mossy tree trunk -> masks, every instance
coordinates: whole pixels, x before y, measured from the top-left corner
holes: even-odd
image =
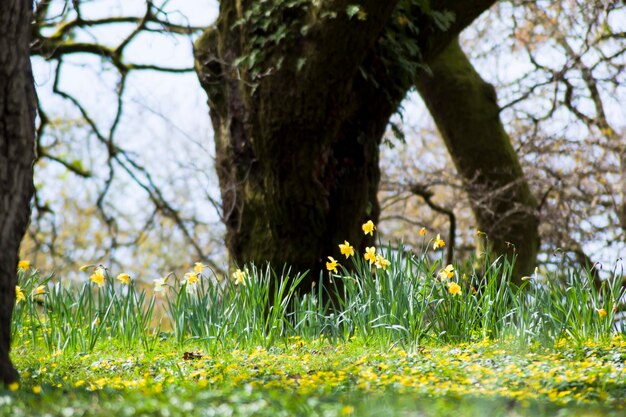
[[[196,70],[209,99],[210,114],[215,132],[216,162],[223,203],[223,220],[227,227],[226,242],[232,261],[237,264],[270,262],[276,269],[286,264],[298,271],[312,271],[304,285],[309,287],[328,256],[340,259],[338,245],[347,239],[358,250],[375,243],[374,238],[364,235],[360,226],[364,221],[378,219],[379,146],[389,119],[412,84],[421,60],[439,50],[494,1],[443,1],[442,8],[455,14],[456,18],[447,31],[437,30],[430,16],[408,2],[365,0],[358,3],[343,0],[324,2],[274,0],[266,3],[222,1],[216,26],[208,29],[196,43]],[[408,21],[420,28],[418,36],[410,35]]]
[[[29,46],[32,2],[21,0],[5,0],[0,10],[0,381],[7,384],[17,380],[18,375],[9,358],[11,323],[12,313],[15,301],[15,292],[19,245],[27,227],[30,213],[29,205],[33,194],[33,169],[35,138],[35,111],[36,101],[29,57]]]
[[[499,117],[500,111],[493,86],[482,79],[464,53],[456,39],[441,53],[428,62],[433,75],[422,73],[417,84],[418,89],[436,123],[459,173],[463,177],[479,229],[486,234],[492,255],[517,255],[517,266],[513,279],[519,282],[522,275],[529,275],[535,265],[539,245],[537,203],[530,190],[525,178],[516,153]]]

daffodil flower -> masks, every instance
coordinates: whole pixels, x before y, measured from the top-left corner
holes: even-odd
[[[425,236],[427,232],[426,228],[424,227],[422,227],[419,232],[420,237],[421,236]]]
[[[376,258],[375,264],[377,268],[380,268],[385,269],[390,265],[390,261],[380,255],[377,255]]]
[[[196,262],[193,269],[195,273],[201,274],[206,267],[207,266],[200,262]]]
[[[20,302],[25,300],[25,296],[21,288],[21,287],[16,285],[15,289],[16,297],[15,301],[17,305]]]
[[[98,285],[98,287],[103,287],[105,283],[105,272],[104,268],[100,267],[98,267],[90,277],[89,280],[94,283]]]
[[[30,268],[30,261],[26,260],[20,260],[18,263],[18,269],[20,269],[23,271],[28,271]]]
[[[376,248],[374,247],[366,247],[366,250],[364,256],[365,260],[369,261],[369,264],[372,265],[376,260]]]
[[[41,295],[45,294],[45,289],[46,289],[45,285],[38,285],[33,291],[33,295]]]
[[[454,275],[454,269],[453,265],[450,264],[446,266],[446,267],[439,271],[438,275],[441,280],[447,280],[453,277]]]
[[[337,273],[337,269],[338,263],[333,257],[329,256],[328,255],[329,262],[326,263],[326,266],[327,270]]]
[[[362,229],[365,235],[369,234],[372,236],[373,236],[373,232],[375,229],[376,228],[372,220],[368,220],[367,222],[362,225]]]
[[[129,285],[130,283],[130,278],[129,274],[125,273],[120,273],[116,278],[116,280],[120,281],[122,284]]]
[[[448,285],[448,290],[450,294],[455,295],[461,295],[462,291],[461,286],[457,284],[458,283],[451,281]]]
[[[354,248],[350,245],[348,241],[344,241],[344,243],[338,245],[340,249],[341,254],[346,256],[347,260],[350,256],[354,256]]]
[[[239,269],[237,269],[233,274],[233,280],[235,285],[245,285],[245,273]]]
[[[603,318],[607,316],[607,311],[603,308],[599,308],[601,309],[596,309],[597,312],[600,317]]]
[[[154,287],[154,292],[163,292],[164,290],[164,288],[162,287],[166,286],[167,277],[163,277],[161,278],[156,279],[153,281]]]
[[[433,244],[433,249],[435,250],[439,248],[441,248],[445,246],[445,242],[441,239],[440,234],[437,234],[437,236]]]

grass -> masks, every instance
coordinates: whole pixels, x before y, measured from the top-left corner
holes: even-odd
[[[624,294],[621,275],[614,273],[596,288],[586,272],[578,270],[536,273],[519,287],[509,283],[513,267],[505,258],[489,261],[487,255],[476,270],[471,264],[448,266],[431,257],[425,246],[418,256],[388,249],[378,250],[377,266],[353,256],[350,270],[340,267],[331,279],[343,282],[340,307],[332,310],[322,303],[321,284],[316,293],[299,296],[294,290],[302,277],[249,266],[235,272],[232,281],[205,274],[202,264],[180,278],[174,275],[155,281],[155,291],[143,288],[101,267],[89,267],[90,279],[80,284],[64,285],[35,271],[19,270],[19,284],[23,297],[16,306],[13,325],[13,359],[23,375],[19,389],[0,391],[0,416],[9,415],[152,415],[165,417],[179,415],[422,415],[426,416],[523,415],[623,415],[626,404],[626,334],[616,326],[616,314]],[[272,293],[270,282],[280,282]]]

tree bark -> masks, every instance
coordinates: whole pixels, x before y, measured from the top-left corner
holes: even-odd
[[[456,38],[447,48],[428,62],[433,74],[421,74],[417,83],[418,89],[436,123],[458,171],[465,183],[479,229],[486,234],[492,255],[517,255],[517,261],[513,279],[518,282],[522,275],[529,275],[535,265],[539,245],[537,203],[528,186],[517,156],[499,118],[500,111],[493,86],[482,79],[464,53]]]
[[[323,2],[319,7],[307,1],[295,2],[312,6],[280,8],[277,0],[266,13],[257,13],[259,3],[222,1],[217,25],[207,30],[196,43],[196,70],[207,95],[215,134],[216,164],[223,202],[223,219],[227,227],[226,242],[232,261],[237,264],[270,262],[276,269],[288,264],[295,271],[312,271],[303,285],[309,288],[323,268],[327,256],[340,257],[337,245],[347,239],[357,250],[375,244],[375,238],[362,234],[361,224],[368,220],[378,221],[379,146],[389,119],[412,84],[416,72],[404,64],[409,53],[393,42],[399,35],[406,36],[406,29],[396,7],[397,1],[368,0],[360,2],[358,13],[348,16],[352,1]],[[422,58],[435,53],[451,35],[434,28],[432,22],[420,10],[402,10],[423,31],[410,42],[416,42]],[[449,31],[459,31],[494,1],[445,1],[458,16]],[[279,42],[276,33],[286,33]],[[275,20],[264,17],[274,15]]]
[[[35,124],[36,100],[29,55],[30,26],[32,11],[32,2],[25,0],[5,0],[0,10],[0,380],[6,384],[18,380],[18,374],[9,359],[12,311],[14,306],[19,245],[24,234],[29,220],[30,212],[29,204],[33,194],[33,169],[35,138]]]

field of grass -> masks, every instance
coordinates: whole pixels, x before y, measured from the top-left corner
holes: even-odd
[[[521,288],[508,283],[513,266],[503,259],[463,265],[442,265],[425,246],[421,254],[410,254],[388,248],[371,252],[367,260],[356,256],[338,261],[351,266],[350,271],[329,258],[329,278],[343,282],[340,305],[332,310],[322,303],[321,284],[316,293],[299,296],[293,290],[302,277],[250,267],[235,271],[231,279],[219,280],[199,264],[181,277],[171,275],[155,280],[153,288],[142,289],[127,274],[116,274],[99,265],[86,267],[85,282],[71,285],[23,267],[19,272],[19,290],[13,326],[13,359],[22,376],[21,382],[0,391],[0,416],[183,416],[304,415],[337,416],[345,415],[478,416],[626,415],[626,333],[615,324],[624,297],[623,276],[615,271],[596,287],[585,271],[544,271],[525,278]],[[282,283],[271,294],[270,280]]]

